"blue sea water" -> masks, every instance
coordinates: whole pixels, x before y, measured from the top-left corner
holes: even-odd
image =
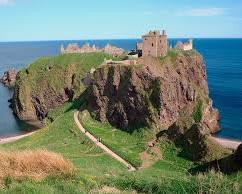
[[[237,139],[242,139],[242,76],[242,39],[194,39],[194,47],[203,55],[206,63],[210,93],[210,95],[213,100],[215,107],[219,109],[221,117],[221,131],[217,134],[222,137]],[[32,42],[22,42],[0,43],[0,76],[5,71],[13,67],[18,70],[26,66],[41,56],[51,56],[58,55],[61,44],[67,45],[68,43],[75,42],[81,45],[86,42],[102,47],[108,42],[122,48],[127,50],[134,49],[138,40],[133,39],[131,40],[101,40],[79,41],[54,41]],[[11,98],[13,91],[6,88],[0,85],[0,137],[10,136],[24,133],[25,130],[30,129],[30,127],[17,119],[12,113],[12,112],[7,101]],[[174,45],[177,40],[172,38],[169,42]]]

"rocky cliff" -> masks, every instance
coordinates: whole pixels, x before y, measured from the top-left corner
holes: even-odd
[[[22,120],[34,125],[41,127],[45,118],[50,110],[65,103],[79,96],[85,89],[85,87],[81,81],[91,69],[99,66],[105,59],[110,57],[109,55],[102,53],[92,53],[88,54],[71,54],[54,57],[45,57],[36,61],[27,68],[20,71],[17,76],[16,86],[14,93],[12,106],[15,114]]]
[[[0,80],[0,82],[4,84],[5,86],[9,87],[13,87],[15,85],[17,72],[15,69],[11,69],[9,70],[3,73],[5,74],[3,76]]]
[[[183,123],[203,123],[204,129],[207,133],[218,131],[218,112],[213,109],[212,102],[209,98],[208,86],[207,81],[206,71],[202,56],[198,53],[193,51],[187,52],[182,52],[174,51],[169,53],[167,57],[163,58],[158,58],[146,57],[139,60],[139,65],[128,66],[120,65],[112,65],[101,68],[94,72],[92,84],[89,88],[90,97],[89,98],[89,108],[95,118],[103,122],[107,121],[117,127],[131,132],[137,128],[147,126],[159,129],[166,129],[179,120]]]

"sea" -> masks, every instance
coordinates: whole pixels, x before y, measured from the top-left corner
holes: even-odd
[[[212,99],[215,107],[219,110],[221,118],[220,124],[221,128],[217,135],[220,137],[242,140],[242,39],[194,39],[194,47],[203,55],[205,62],[207,71],[210,96]],[[128,39],[126,40],[103,40],[55,41],[13,42],[0,42],[0,77],[6,71],[11,68],[14,68],[18,70],[27,66],[38,58],[44,56],[52,56],[59,55],[61,44],[65,46],[69,43],[77,43],[81,45],[85,43],[95,44],[99,47],[102,47],[109,43],[127,50],[135,49],[136,43],[141,40],[135,39]],[[16,118],[9,107],[8,100],[13,96],[13,90],[5,87],[0,84],[0,138],[19,135],[33,129],[32,127],[21,121]],[[169,42],[173,45],[179,40],[185,41],[185,39],[170,39]]]

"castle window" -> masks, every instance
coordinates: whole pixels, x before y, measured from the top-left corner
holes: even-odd
[[[154,44],[152,42],[152,47],[154,47]]]

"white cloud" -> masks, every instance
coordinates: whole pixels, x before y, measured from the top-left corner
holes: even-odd
[[[10,5],[14,3],[14,0],[0,0],[0,6],[3,5]]]
[[[226,9],[224,8],[197,8],[195,9],[196,8],[192,9],[186,10],[178,14],[180,16],[197,16],[206,17],[213,16],[222,15],[224,14]]]

